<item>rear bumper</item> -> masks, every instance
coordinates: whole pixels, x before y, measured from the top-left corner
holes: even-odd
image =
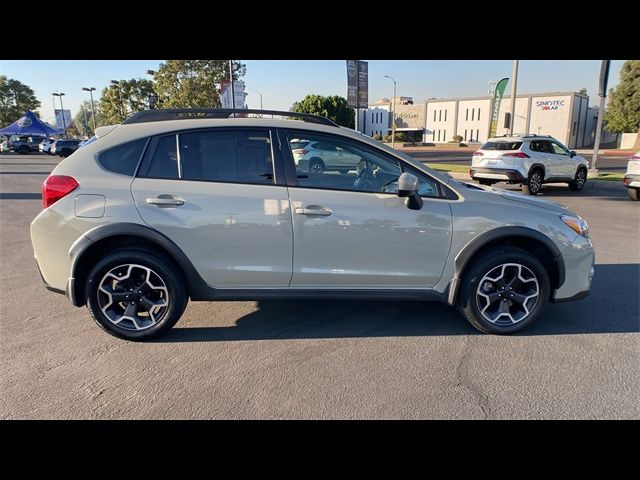
[[[624,177],[624,185],[629,188],[640,188],[640,174],[626,174]]]
[[[470,170],[470,175],[472,179],[488,179],[501,181],[522,182],[527,179],[517,170],[513,169],[496,168],[476,167],[472,167]]]

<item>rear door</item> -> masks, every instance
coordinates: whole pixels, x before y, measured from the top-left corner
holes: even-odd
[[[545,170],[545,179],[554,176],[554,170],[557,170],[557,166],[555,166],[555,160],[550,143],[545,140],[532,140],[529,147],[531,152],[532,152],[535,163],[543,165]]]
[[[286,287],[290,282],[292,268],[292,229],[288,195],[279,161],[279,153],[272,148],[272,132],[268,129],[252,128],[192,130],[154,137],[150,143],[138,173],[131,186],[136,205],[145,223],[173,240],[189,258],[206,282],[215,287],[234,288]]]

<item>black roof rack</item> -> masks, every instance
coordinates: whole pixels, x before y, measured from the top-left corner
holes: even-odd
[[[298,118],[306,122],[338,127],[337,124],[328,118],[313,114],[292,112],[271,110],[249,109],[220,109],[198,108],[186,108],[184,109],[158,109],[146,110],[135,113],[124,121],[123,124],[145,123],[148,122],[173,120],[190,119],[217,118],[230,118],[232,115],[241,114],[276,115],[294,118]]]

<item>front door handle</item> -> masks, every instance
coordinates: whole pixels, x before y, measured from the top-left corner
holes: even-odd
[[[328,216],[332,215],[332,210],[321,206],[311,205],[306,208],[296,208],[295,212],[298,214],[312,216]]]
[[[170,195],[160,195],[157,197],[151,197],[146,199],[146,203],[148,204],[160,206],[180,206],[185,204],[184,200]]]

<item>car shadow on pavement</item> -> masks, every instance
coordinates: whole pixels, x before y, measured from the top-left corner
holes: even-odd
[[[258,301],[258,310],[238,319],[235,326],[213,327],[176,327],[154,342],[190,342],[295,339],[467,335],[480,334],[469,325],[456,310],[438,302],[360,301],[339,300],[335,301]],[[640,332],[640,264],[608,264],[597,265],[591,293],[587,298],[574,302],[548,305],[542,316],[533,324],[517,335],[526,336]]]

